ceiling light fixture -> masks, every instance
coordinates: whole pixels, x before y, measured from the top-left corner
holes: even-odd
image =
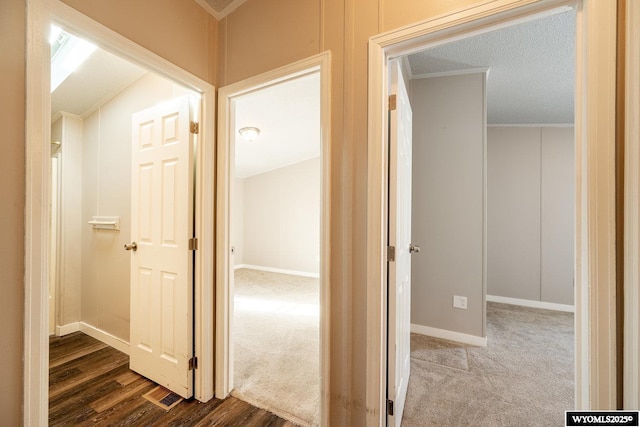
[[[260,133],[260,129],[256,127],[244,127],[238,130],[240,134],[245,140],[249,142],[254,141],[258,137]]]

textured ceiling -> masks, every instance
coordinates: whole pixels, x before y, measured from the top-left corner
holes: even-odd
[[[318,156],[320,155],[320,75],[316,73],[278,84],[243,96],[235,100],[235,129],[233,133],[235,140],[235,158],[236,176],[243,178],[261,173]],[[238,130],[243,127],[256,127],[260,129],[259,138],[252,142],[247,142],[239,135]]]
[[[490,69],[487,84],[487,116],[489,124],[569,124],[574,122],[575,30],[575,11],[569,11],[498,30],[426,50],[408,57],[413,78],[424,74],[457,71],[485,67]]]

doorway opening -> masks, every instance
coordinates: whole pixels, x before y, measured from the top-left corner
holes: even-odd
[[[198,121],[200,94],[111,54],[56,26],[51,27],[51,119],[52,155],[57,167],[52,172],[52,199],[58,206],[51,205],[52,219],[58,219],[51,227],[51,275],[56,303],[51,304],[54,324],[49,326],[59,338],[79,330],[129,355],[131,369],[187,398],[193,395],[193,375],[188,365],[193,353],[193,253],[187,245],[193,235],[193,166],[197,135],[190,132],[190,121]]]
[[[27,84],[27,164],[27,181],[43,185],[27,185],[27,243],[25,262],[27,273],[26,317],[33,320],[25,325],[25,424],[46,424],[48,413],[49,332],[53,321],[56,334],[63,335],[74,330],[84,330],[117,349],[127,350],[129,307],[128,292],[120,288],[129,284],[128,256],[117,237],[130,226],[127,197],[109,207],[106,200],[129,195],[131,170],[121,172],[122,164],[130,165],[131,145],[119,146],[117,139],[132,141],[132,114],[121,120],[115,120],[121,111],[142,110],[146,107],[135,103],[143,97],[131,95],[128,90],[136,86],[161,87],[165,99],[190,94],[201,98],[200,112],[203,118],[197,143],[192,150],[194,173],[186,173],[195,185],[194,200],[186,204],[194,217],[186,221],[194,226],[199,245],[189,264],[194,277],[189,286],[189,307],[194,307],[194,342],[189,349],[201,362],[191,381],[196,399],[206,401],[213,397],[213,355],[212,266],[202,260],[213,258],[213,201],[213,170],[201,167],[212,163],[213,119],[206,114],[213,110],[214,87],[137,45],[63,4],[33,1],[28,9],[28,28],[34,36],[27,45],[29,80]],[[55,55],[61,54],[72,34],[92,45],[93,60],[120,59],[114,68],[100,69],[80,83],[64,77],[50,79],[51,50],[48,37],[53,34]],[[112,289],[103,287],[99,296],[96,288],[84,292],[86,305],[81,307],[83,271],[81,263],[83,244],[92,251],[111,246],[120,250],[92,255],[93,265],[87,266],[84,278],[95,283],[98,276],[112,283]],[[58,186],[51,174],[51,154],[55,155],[60,152]],[[51,215],[50,201],[57,185],[59,191],[57,215]],[[54,302],[49,306],[49,284],[63,284],[57,290]],[[113,81],[91,90],[92,76]],[[51,222],[57,216],[59,239],[50,238]],[[90,100],[76,96],[83,91],[94,91],[98,97]],[[104,133],[107,125],[112,124],[115,135],[100,134],[100,122]],[[83,177],[83,161],[101,161],[87,164],[84,171],[95,176]],[[50,30],[53,23],[61,30],[57,35]],[[83,152],[83,139],[93,143]],[[116,109],[106,100],[122,102]],[[126,257],[126,268],[115,260]],[[45,207],[34,210],[34,203]],[[60,92],[50,96],[51,88]],[[58,109],[67,111],[52,116]],[[92,210],[89,219],[81,218]],[[78,108],[76,113],[68,113],[72,108]],[[125,75],[125,83],[117,80]],[[56,248],[57,256],[49,256]],[[67,45],[71,49],[77,40]],[[157,97],[150,105],[161,101]]]
[[[329,179],[328,73],[329,54],[323,54],[220,89],[218,172],[218,236],[217,340],[216,394],[221,397],[230,394],[303,425],[321,425],[326,409],[324,392],[327,388],[328,313]]]
[[[413,177],[411,242],[422,249],[414,256],[411,271],[411,377],[402,424],[408,426],[453,419],[453,413],[427,409],[443,407],[444,398],[454,409],[456,397],[469,411],[455,410],[457,423],[472,423],[479,416],[490,425],[509,412],[505,401],[489,401],[489,396],[507,394],[511,405],[525,405],[531,398],[545,418],[561,421],[565,409],[574,407],[574,324],[574,301],[574,253],[575,147],[574,140],[575,10],[566,11],[439,45],[402,58],[413,111]],[[503,379],[499,391],[483,379],[489,376],[497,371]],[[445,384],[461,384],[456,396],[447,396]],[[515,415],[510,424],[520,424]],[[537,356],[523,357],[516,352]]]
[[[589,271],[585,266],[595,263],[606,269],[606,257],[595,257],[596,246],[586,238],[590,226],[584,225],[597,223],[612,232],[613,222],[600,223],[591,217],[594,212],[586,207],[595,205],[596,198],[613,209],[614,193],[604,190],[596,196],[595,187],[585,186],[584,182],[609,182],[614,172],[612,166],[599,170],[590,163],[585,163],[594,146],[611,147],[615,139],[612,131],[600,140],[585,137],[597,131],[597,127],[583,117],[585,100],[589,96],[591,106],[600,88],[610,96],[615,92],[615,85],[591,80],[586,84],[585,75],[596,71],[596,60],[592,53],[609,57],[609,51],[604,48],[584,56],[591,34],[600,33],[608,46],[615,46],[615,31],[600,32],[604,27],[615,28],[615,8],[594,11],[591,4],[577,3],[576,92],[575,183],[576,195],[574,208],[576,213],[575,234],[576,249],[575,266],[575,324],[576,346],[575,381],[575,407],[588,409],[593,403],[591,395],[595,389],[588,387],[591,372],[602,372],[587,362],[586,356],[596,341],[610,349],[615,345],[615,331],[600,333],[588,328],[589,314],[594,305],[615,313],[615,299],[606,298],[598,300],[587,293]],[[388,166],[392,160],[392,154],[386,147],[386,137],[390,124],[386,114],[388,95],[387,85],[389,61],[422,50],[428,46],[434,47],[481,33],[506,23],[526,22],[537,17],[553,14],[576,5],[560,2],[540,2],[523,8],[513,7],[506,11],[487,6],[467,9],[454,16],[439,17],[421,24],[372,38],[370,42],[369,121],[369,230],[375,230],[380,223],[385,231],[391,226],[385,210],[393,197],[386,187]],[[388,254],[385,233],[376,232],[369,236],[369,281],[371,294],[375,297],[371,301],[373,308],[369,323],[372,336],[379,332],[379,342],[374,342],[368,352],[370,367],[369,374],[375,378],[370,383],[368,405],[381,409],[381,418],[371,417],[381,423],[387,418],[388,425],[399,425],[401,420],[395,417],[394,397],[391,383],[387,394],[386,368],[395,369],[390,363],[393,357],[383,354],[379,360],[375,348],[383,347],[394,326],[392,295],[378,294],[378,289],[385,289],[387,274],[392,273],[386,259],[394,259],[394,253]],[[612,129],[612,116],[599,109],[599,114],[590,110],[590,117],[602,125],[606,123]],[[615,408],[615,397],[605,386],[598,398]],[[615,287],[615,279],[599,283],[597,292],[607,293]],[[615,246],[610,236],[602,234],[600,243],[612,253]],[[615,372],[610,371],[609,382],[615,384]],[[614,74],[608,74],[608,83],[615,81]],[[453,301],[464,307],[464,301]],[[390,343],[389,352],[395,347]],[[586,16],[595,18],[587,21]]]
[[[234,263],[233,287],[234,313],[233,339],[234,351],[234,396],[262,407],[300,424],[318,425],[320,388],[319,361],[319,297],[320,205],[320,74],[314,73],[281,83],[238,97],[234,106],[234,180],[231,196],[233,209],[231,221],[232,252]],[[259,136],[246,136],[247,128],[259,129]]]

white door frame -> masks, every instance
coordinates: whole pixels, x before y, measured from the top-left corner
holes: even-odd
[[[320,424],[325,426],[328,421],[330,311],[329,307],[330,295],[329,277],[330,269],[329,259],[330,249],[330,176],[331,171],[330,158],[330,52],[325,52],[320,54],[224,87],[219,89],[218,130],[218,152],[216,231],[216,345],[215,388],[217,398],[226,398],[233,388],[232,343],[231,325],[233,316],[233,291],[230,287],[230,278],[233,273],[230,236],[231,224],[231,186],[233,180],[231,162],[233,149],[230,145],[233,140],[234,101],[237,97],[315,72],[319,72],[320,76],[321,182],[320,249],[320,397],[321,404],[320,415]]]
[[[195,325],[194,330],[195,352],[199,362],[195,375],[195,398],[205,402],[213,397],[213,266],[211,262],[214,255],[213,247],[214,131],[215,90],[212,85],[129,40],[59,1],[43,0],[27,0],[26,85],[26,184],[25,223],[25,284],[24,353],[24,425],[48,425],[48,303],[49,203],[50,176],[49,172],[50,140],[50,59],[47,39],[52,21],[108,51],[200,93],[202,98],[201,121],[197,158],[196,189],[196,235],[199,241],[194,272],[195,288]]]
[[[48,280],[50,288],[49,315],[49,333],[54,335],[58,322],[57,314],[59,310],[59,279],[60,257],[59,251],[61,207],[60,208],[62,157],[60,152],[59,152],[51,156],[51,160],[56,160],[55,177],[53,175],[54,170],[50,170],[51,182],[50,180],[52,196],[55,192],[55,204],[50,200],[51,209],[50,214],[52,219],[50,222],[51,226],[49,248],[50,246],[49,259],[49,278]]]
[[[455,12],[373,37],[369,41],[368,183],[367,302],[367,425],[384,425],[386,417],[386,374],[387,304],[386,289],[387,181],[388,152],[386,138],[388,125],[386,110],[387,88],[387,63],[390,58],[406,55],[432,46],[470,36],[505,23],[512,23],[549,13],[560,7],[577,6],[576,91],[576,247],[575,329],[576,333],[576,409],[616,408],[616,359],[615,196],[614,178],[616,71],[615,61],[616,43],[616,2],[585,0],[581,2],[558,0],[497,0],[463,8]]]

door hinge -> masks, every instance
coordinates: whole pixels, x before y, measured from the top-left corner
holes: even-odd
[[[190,124],[190,133],[195,134],[199,134],[199,123],[194,121],[191,121]]]
[[[387,411],[388,415],[393,416],[394,414],[394,401],[392,400],[387,400]]]
[[[189,239],[188,244],[189,250],[197,250],[198,248],[198,239],[194,237]]]
[[[191,359],[190,357],[188,364],[188,368],[190,371],[198,368],[198,358],[196,357],[192,357]]]
[[[388,262],[392,262],[395,261],[396,255],[396,251],[394,246],[388,246],[387,251],[387,260]]]
[[[396,110],[396,96],[395,94],[389,96],[389,111]]]

